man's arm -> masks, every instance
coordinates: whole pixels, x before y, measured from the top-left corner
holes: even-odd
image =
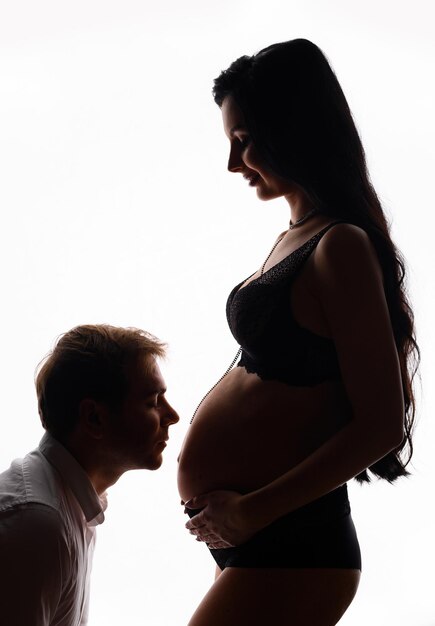
[[[57,512],[49,507],[38,504],[30,504],[0,514],[0,623],[10,626],[49,626],[55,616],[65,582],[69,575],[70,565],[69,551],[63,526]]]

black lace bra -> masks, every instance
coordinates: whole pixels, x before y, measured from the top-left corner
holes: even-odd
[[[275,380],[296,386],[312,386],[327,380],[336,380],[341,378],[337,354],[333,340],[318,335],[300,326],[293,317],[290,300],[292,282],[322,237],[337,221],[323,229],[304,244],[259,277],[253,280],[243,287],[244,280],[231,291],[227,303],[227,318],[231,332],[242,348],[241,358],[238,365],[251,373],[256,373],[262,380]]]

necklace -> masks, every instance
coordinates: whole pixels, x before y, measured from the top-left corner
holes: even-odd
[[[318,212],[316,208],[313,208],[301,217],[294,223],[290,220],[289,230],[292,230],[296,227],[308,220],[313,215]],[[264,262],[261,268],[260,275],[261,276],[263,275],[265,267],[268,261],[272,255],[274,251],[278,245],[280,243],[287,233],[284,233],[275,243]]]
[[[263,275],[265,266],[276,248],[278,245],[280,243],[287,233],[284,233],[275,243],[272,248],[265,260],[261,268],[260,273],[260,277]]]
[[[242,351],[241,345],[231,363],[228,367],[224,373],[212,387],[208,391],[203,397],[197,406],[190,421],[191,425],[199,409],[203,402],[209,395],[217,386],[228,374],[232,370]],[[263,275],[265,266],[275,249],[282,240],[287,233],[284,233],[275,243],[272,248],[265,260],[261,268],[260,273],[260,277]],[[298,225],[303,220],[307,219],[310,215],[307,214],[295,222],[294,226]],[[314,212],[314,208],[310,213],[311,214]]]
[[[301,217],[294,223],[290,220],[289,230],[293,229],[297,226],[303,223],[308,220],[311,216],[318,212],[317,208],[313,208],[304,215]]]
[[[242,351],[242,347],[239,348],[233,360],[224,373],[203,397],[197,406],[190,421],[191,425],[202,403],[217,386],[228,374],[232,370]],[[313,208],[300,218],[294,223],[290,220],[289,230],[293,230],[293,229],[309,219],[313,215],[318,212],[316,208]],[[262,265],[260,271],[260,277],[263,276],[264,270],[267,263],[276,248],[288,232],[288,230],[276,241]]]
[[[191,425],[202,403],[217,386],[228,374],[232,370],[242,351],[242,347],[239,347],[236,355],[224,373],[219,379],[209,390],[203,397],[197,406],[190,421]],[[300,218],[293,224],[291,220],[290,221],[289,230],[291,230],[309,219],[313,215],[318,212],[316,208],[313,208]],[[262,265],[260,271],[260,277],[263,276],[264,270],[267,263],[278,245],[286,235],[288,231],[278,238],[278,239],[273,246]]]

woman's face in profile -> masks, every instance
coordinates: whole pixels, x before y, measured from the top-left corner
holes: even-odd
[[[228,163],[228,171],[239,173],[248,181],[249,185],[256,188],[258,197],[263,200],[268,200],[293,194],[296,189],[296,185],[274,173],[264,161],[254,145],[245,124],[243,113],[233,97],[229,95],[224,100],[221,108],[225,133],[230,141],[230,153]]]

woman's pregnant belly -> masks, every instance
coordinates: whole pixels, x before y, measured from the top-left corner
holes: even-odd
[[[194,496],[218,489],[227,489],[246,493],[270,482],[299,463],[341,428],[350,418],[350,408],[341,384],[336,382],[326,382],[314,387],[292,387],[276,381],[262,381],[256,374],[248,374],[244,368],[238,366],[224,378],[202,403],[186,436],[179,459],[178,485],[181,498],[186,501]]]

